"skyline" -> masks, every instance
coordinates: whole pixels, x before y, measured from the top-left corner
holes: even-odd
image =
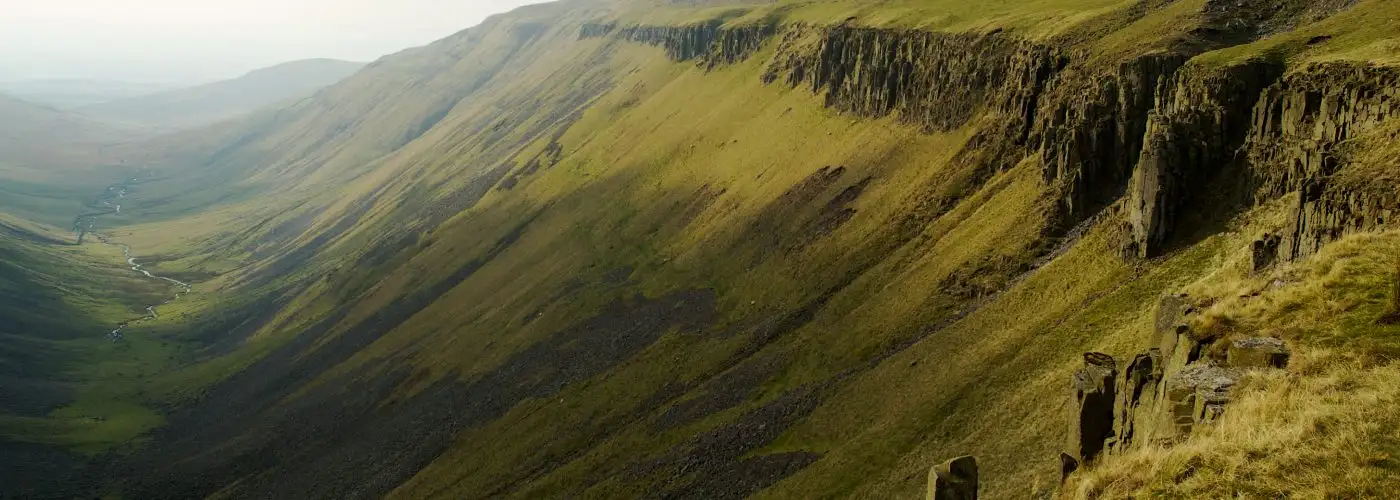
[[[397,3],[383,0],[138,0],[134,1],[58,0],[31,2],[24,0],[0,0],[0,56],[0,80],[98,80],[181,84],[192,84],[237,77],[254,70],[294,60],[326,58],[365,62],[409,48],[421,46],[480,23],[486,17],[540,0],[491,0],[471,2],[452,0],[403,0]]]

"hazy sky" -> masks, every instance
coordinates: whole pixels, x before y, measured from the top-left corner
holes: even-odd
[[[0,0],[0,78],[88,78],[144,81],[185,82],[226,78],[257,68],[291,60],[319,57],[366,61],[409,47],[422,45],[478,23],[488,15],[543,0]]]

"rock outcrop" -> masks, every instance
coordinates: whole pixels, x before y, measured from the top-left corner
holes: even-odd
[[[969,456],[962,456],[947,461],[935,466],[930,469],[926,496],[926,500],[976,500],[978,496],[978,467],[975,457]]]
[[[951,130],[964,125],[981,110],[1011,111],[1017,119],[1031,118],[1039,89],[1050,74],[1062,67],[1064,58],[1053,49],[1003,34],[949,33],[840,25],[825,27],[795,27],[785,33],[777,54],[763,77],[765,82],[783,81],[792,86],[806,86],[814,92],[826,92],[826,106],[860,116],[877,117],[893,115],[931,131]]]
[[[1229,401],[1229,391],[1239,379],[1239,372],[1207,363],[1191,365],[1176,373],[1167,381],[1164,402],[1170,417],[1171,427],[1162,431],[1162,437],[1175,439],[1189,435],[1197,426],[1209,424],[1219,418],[1225,412],[1225,406]]]
[[[1114,437],[1106,439],[1108,452],[1120,452],[1145,443],[1170,443],[1184,438],[1200,426],[1209,425],[1226,412],[1231,390],[1244,374],[1252,370],[1285,368],[1290,355],[1284,341],[1269,337],[1240,338],[1231,340],[1203,338],[1190,328],[1190,318],[1198,312],[1187,295],[1170,295],[1163,298],[1159,304],[1151,347],[1139,354],[1128,364],[1116,386],[1116,397],[1109,415]],[[1102,382],[1105,371],[1090,366],[1102,366],[1103,362],[1088,362],[1089,358],[1106,359],[1106,355],[1091,353],[1086,356],[1086,368],[1076,374],[1075,403],[1083,399],[1081,385],[1086,373],[1098,373],[1092,377]],[[1063,475],[1067,474],[1094,457],[1072,449],[1061,461]],[[1071,429],[1071,441],[1084,441],[1084,431]],[[1224,355],[1207,355],[1219,351],[1222,344]]]
[[[581,26],[580,30],[579,39],[598,38],[605,37],[611,34],[616,30],[617,26],[615,22],[595,22],[593,23],[586,23]]]
[[[1110,356],[1100,353],[1085,353],[1084,366],[1074,374],[1072,381],[1074,394],[1074,407],[1069,428],[1068,454],[1080,464],[1089,464],[1110,445],[1114,427],[1114,413],[1117,369],[1115,360]]]
[[[1146,258],[1160,254],[1170,232],[1174,228],[1181,208],[1191,202],[1202,185],[1206,185],[1235,160],[1235,154],[1248,136],[1251,111],[1261,92],[1283,72],[1282,65],[1262,60],[1228,67],[1218,70],[1194,65],[1176,73],[1168,84],[1171,90],[1163,94],[1161,101],[1150,116],[1141,155],[1133,175],[1128,201],[1128,219],[1133,235],[1133,253]]]
[[[1278,259],[1281,240],[1277,235],[1270,234],[1266,234],[1253,242],[1251,250],[1251,271],[1256,274],[1263,271],[1273,265]]]
[[[1181,54],[1153,54],[1130,60],[1107,72],[1095,73],[1081,69],[1056,79],[1033,115],[1028,140],[1040,153],[1047,185],[1062,187],[1061,210],[1068,220],[1081,220],[1096,209],[1121,195],[1140,156],[1151,110],[1156,106],[1163,83],[1184,64],[1189,57]]]
[[[1143,410],[1142,406],[1150,405],[1158,390],[1158,385],[1163,380],[1164,362],[1161,349],[1153,348],[1135,357],[1128,365],[1124,372],[1115,407],[1116,418],[1115,443],[1132,443],[1139,429],[1149,429],[1152,424],[1152,412]]]
[[[699,66],[711,69],[721,65],[737,63],[746,59],[761,48],[777,31],[776,23],[768,22],[729,26],[723,18],[698,23],[675,26],[661,25],[635,25],[618,29],[601,24],[585,25],[581,37],[606,36],[616,31],[620,39],[662,47],[670,59],[676,61],[696,60]]]
[[[1227,352],[1227,365],[1234,368],[1286,368],[1290,358],[1290,354],[1283,341],[1275,338],[1267,337],[1255,337],[1236,340],[1230,343]]]
[[[1293,260],[1313,254],[1322,246],[1346,234],[1392,223],[1400,216],[1400,194],[1394,186],[1359,182],[1339,182],[1336,177],[1348,163],[1345,144],[1379,128],[1384,121],[1400,116],[1400,69],[1356,63],[1331,62],[1314,65],[1290,74],[1266,90],[1254,111],[1248,146],[1248,155],[1259,199],[1266,199],[1297,192],[1297,203],[1292,211],[1280,244],[1280,260]]]

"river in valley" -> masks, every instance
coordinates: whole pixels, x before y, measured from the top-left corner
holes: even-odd
[[[192,291],[191,285],[172,278],[152,273],[138,262],[129,245],[115,242],[108,237],[97,232],[97,221],[104,216],[121,214],[122,203],[140,178],[134,177],[120,183],[108,186],[104,193],[85,206],[90,210],[75,218],[73,230],[78,234],[79,245],[90,234],[103,244],[120,248],[127,264],[131,270],[149,279],[165,282],[178,288],[171,298],[158,304],[152,304],[145,307],[146,315],[119,324],[106,335],[111,341],[116,342],[123,340],[123,332],[136,323],[153,320],[159,317],[158,307],[169,304]]]

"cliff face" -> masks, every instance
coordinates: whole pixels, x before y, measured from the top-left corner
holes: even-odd
[[[893,115],[931,131],[953,130],[965,124],[979,112],[988,109],[999,110],[1034,100],[1034,90],[1027,95],[1022,86],[1035,87],[1057,67],[1057,55],[1049,48],[998,34],[955,34],[842,26],[821,29],[799,28],[784,36],[783,47],[763,78],[769,82],[782,80],[792,86],[805,85],[814,92],[826,91],[826,106],[865,117]]]
[[[1215,191],[1241,191],[1234,177],[1217,179],[1223,172],[1251,165],[1286,165],[1245,171],[1265,198],[1303,191],[1295,228],[1283,244],[1289,259],[1308,253],[1349,225],[1366,225],[1342,207],[1384,203],[1350,196],[1324,196],[1317,182],[1336,168],[1332,147],[1390,116],[1394,109],[1394,71],[1352,67],[1308,71],[1279,82],[1285,69],[1280,63],[1258,60],[1221,68],[1183,67],[1192,56],[1215,47],[1246,42],[1311,17],[1325,17],[1350,4],[1344,2],[1300,3],[1267,15],[1247,15],[1213,1],[1206,9],[1206,37],[1181,42],[1175,50],[1134,57],[1106,71],[1074,58],[1064,49],[999,33],[947,33],[839,25],[827,26],[767,24],[725,28],[722,19],[684,26],[632,26],[618,31],[621,38],[664,47],[671,60],[696,60],[706,68],[743,61],[777,33],[781,40],[762,78],[765,83],[781,82],[824,94],[827,107],[864,117],[894,116],[932,132],[956,129],[983,115],[996,118],[979,133],[978,141],[1039,155],[1046,184],[1056,187],[1061,226],[1077,223],[1122,197],[1131,238],[1126,253],[1144,258],[1161,254],[1178,224],[1182,209],[1195,201],[1201,183],[1221,180]],[[612,32],[609,24],[586,25],[582,36],[603,36]]]
[[[660,25],[635,25],[617,29],[615,23],[587,23],[581,28],[580,39],[609,36],[615,31],[619,37],[625,40],[662,47],[670,59],[676,61],[698,60],[697,65],[707,68],[739,62],[747,58],[763,46],[764,42],[776,33],[776,24],[762,23],[726,27],[724,19],[713,19],[705,22],[678,26]]]
[[[1144,136],[1151,110],[1158,105],[1159,95],[1165,81],[1184,64],[1188,57],[1182,54],[1156,54],[1136,58],[1121,64],[1114,70],[1096,74],[1081,70],[1054,81],[1048,94],[1054,97],[1040,101],[1033,121],[1026,122],[1032,127],[1029,141],[1040,150],[1046,184],[1061,186],[1060,206],[1064,216],[1072,220],[1082,219],[1098,208],[1120,196],[1142,151]]]
[[[1260,199],[1266,199],[1297,191],[1297,203],[1282,234],[1281,258],[1289,260],[1311,255],[1323,245],[1349,232],[1377,227],[1393,220],[1400,201],[1392,189],[1372,189],[1365,183],[1338,183],[1332,178],[1351,163],[1345,144],[1375,130],[1386,120],[1400,115],[1400,70],[1350,63],[1325,63],[1291,74],[1266,90],[1254,110],[1247,152]]]
[[[1262,90],[1282,73],[1280,65],[1259,61],[1214,71],[1194,67],[1176,74],[1167,85],[1171,88],[1150,116],[1144,147],[1134,173],[1128,200],[1128,219],[1133,235],[1132,253],[1145,257],[1157,255],[1177,220],[1179,210],[1194,199],[1197,191],[1217,174],[1235,161],[1235,154],[1248,132],[1250,108]]]

